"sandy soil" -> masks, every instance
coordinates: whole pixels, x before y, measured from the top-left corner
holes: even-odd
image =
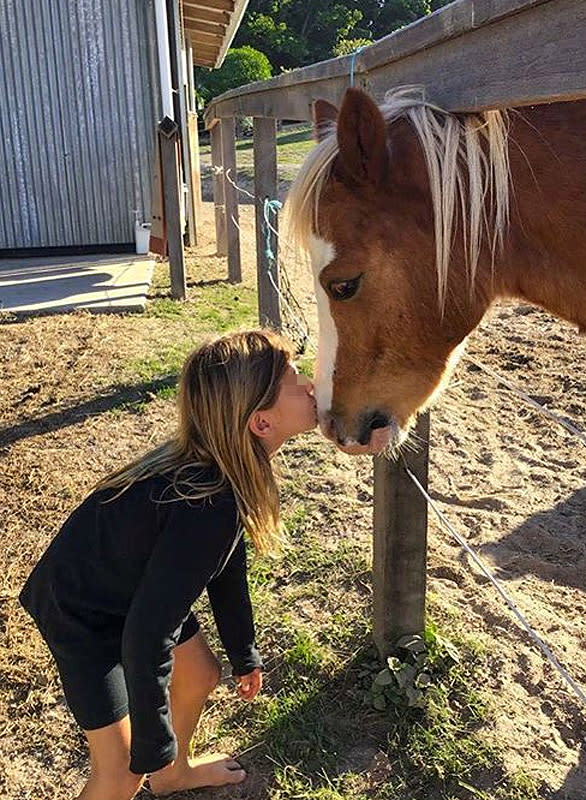
[[[142,449],[168,429],[168,404],[156,399],[142,415],[101,416],[98,405],[84,407],[84,413],[67,412],[116,382],[117,364],[164,340],[164,320],[146,320],[141,341],[133,333],[136,323],[131,317],[78,315],[2,325],[0,404],[2,410],[0,500],[2,520],[0,568],[0,796],[9,800],[69,798],[85,769],[83,742],[67,713],[49,657],[14,600],[22,579],[52,536],[55,525],[103,472]],[[523,612],[580,685],[586,689],[586,594],[586,449],[583,443],[540,415],[464,358],[432,413],[430,492],[453,524],[492,569]],[[543,784],[543,796],[555,800],[586,799],[585,710],[517,624],[492,587],[432,516],[430,520],[429,588],[440,605],[460,619],[463,628],[487,642],[491,655],[485,682],[498,705],[497,732],[511,768],[522,767]],[[586,417],[585,343],[572,328],[535,309],[507,305],[496,308],[469,340],[468,353],[582,428]],[[332,459],[332,475],[312,482],[312,495],[323,498],[326,509],[335,484],[338,510],[348,498],[348,516],[363,528],[369,525],[371,484],[363,463],[338,455]],[[224,268],[214,256],[211,210],[206,204],[206,225],[197,253],[211,278]],[[290,265],[289,277],[316,334],[309,276],[301,266]],[[252,206],[241,208],[245,280],[253,275]],[[84,359],[101,363],[97,376],[88,382]]]

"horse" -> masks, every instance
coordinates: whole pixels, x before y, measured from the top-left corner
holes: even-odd
[[[470,334],[496,299],[514,298],[537,305],[586,332],[586,100],[471,114],[452,114],[427,101],[422,87],[401,87],[387,93],[380,107],[361,89],[347,88],[339,110],[325,101],[314,102],[314,127],[317,143],[306,159],[288,194],[286,209],[290,236],[309,256],[313,272],[319,325],[315,380],[318,415],[323,433],[349,454],[376,453],[401,445],[419,412],[429,406],[449,379]]]

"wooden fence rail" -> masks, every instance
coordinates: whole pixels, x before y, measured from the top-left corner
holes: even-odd
[[[253,116],[257,259],[260,322],[281,327],[276,263],[268,257],[263,200],[277,198],[275,121],[279,119],[310,120],[312,102],[320,97],[338,105],[353,73],[354,81],[381,102],[387,89],[404,84],[422,84],[429,99],[451,111],[475,111],[586,97],[586,2],[582,0],[458,0],[436,13],[363,49],[360,53],[319,63],[228,92],[215,99],[206,110],[206,125],[211,132],[213,165],[229,170],[236,181],[234,117]],[[429,415],[422,415],[417,432],[422,444],[418,453],[405,456],[405,462],[392,463],[376,457],[374,469],[374,637],[382,657],[390,652],[400,635],[424,630],[426,563],[427,505],[405,471],[405,463],[423,486],[427,487],[429,432]],[[235,279],[239,256],[238,228],[232,225],[226,238],[227,217],[238,217],[235,190],[228,191],[224,172],[214,172],[214,195],[218,253],[229,251],[230,279]],[[269,234],[269,248],[277,256],[277,235]]]

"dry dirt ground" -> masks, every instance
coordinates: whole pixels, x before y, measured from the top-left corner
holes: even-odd
[[[132,384],[132,366],[171,344],[169,322],[163,318],[78,314],[7,323],[0,327],[1,472],[0,477],[0,796],[6,800],[71,798],[86,769],[84,744],[65,708],[53,667],[44,645],[15,600],[16,592],[64,517],[100,475],[161,438],[172,426],[172,401],[156,395],[139,414],[119,411],[125,388]],[[586,690],[586,447],[464,359],[432,413],[430,491],[441,509],[496,574],[520,608],[578,682]],[[438,604],[468,633],[485,641],[492,653],[485,686],[496,702],[496,731],[509,768],[523,768],[540,786],[539,796],[557,800],[586,799],[585,710],[521,630],[492,587],[431,514],[429,544],[429,589]],[[469,341],[468,354],[505,376],[536,399],[583,428],[586,417],[585,342],[574,329],[532,308],[507,305],[494,309]],[[329,511],[345,517],[347,529],[368,544],[371,510],[370,464],[364,459],[354,461],[322,443],[315,434],[287,453],[289,468],[310,474],[305,489],[321,516],[315,524],[327,540]],[[196,303],[201,279],[208,282],[225,277],[225,264],[214,256],[210,207],[206,204],[206,228],[192,264],[189,297]],[[251,206],[241,208],[245,281],[253,282],[253,246]],[[313,327],[315,323],[308,277],[301,267],[289,273]],[[313,451],[322,453],[323,471],[315,467]],[[239,790],[237,797],[254,797]]]

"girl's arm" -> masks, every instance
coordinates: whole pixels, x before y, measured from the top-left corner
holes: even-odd
[[[255,635],[252,608],[248,588],[245,540],[241,536],[235,549],[222,571],[209,582],[207,590],[219,634],[235,674],[241,676],[249,674],[256,668],[262,668],[262,662],[255,645]]]

